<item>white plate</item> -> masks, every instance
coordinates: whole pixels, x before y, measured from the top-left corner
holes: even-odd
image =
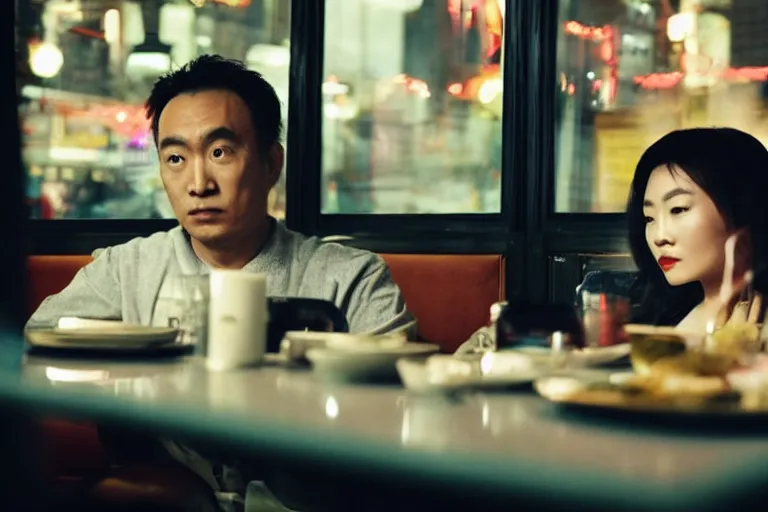
[[[284,334],[281,344],[280,353],[290,360],[301,360],[306,359],[306,352],[311,349],[320,349],[324,348],[348,352],[380,352],[381,350],[398,349],[407,343],[406,332],[391,333],[379,335],[327,332],[297,331],[289,331]]]
[[[383,347],[376,350],[337,350],[329,348],[311,348],[306,353],[306,357],[310,362],[314,370],[322,374],[347,380],[386,378],[395,377],[397,374],[395,365],[398,359],[406,357],[421,357],[433,354],[439,351],[439,346],[425,343],[406,343],[399,346]]]
[[[678,397],[661,400],[642,395],[626,394],[621,391],[622,386],[631,373],[612,374],[602,372],[593,374],[551,375],[535,380],[534,387],[539,394],[550,401],[564,405],[583,409],[610,410],[633,414],[657,414],[673,416],[705,415],[723,417],[745,417],[758,416],[765,417],[768,413],[768,400],[764,393],[744,394],[740,399],[737,394],[732,400],[702,399]]]
[[[530,383],[548,371],[533,364],[522,364],[516,370],[498,374],[482,374],[482,358],[488,358],[489,354],[473,359],[459,359],[452,356],[435,355],[427,359],[418,360],[410,359],[399,359],[396,364],[397,370],[405,387],[410,390],[420,392],[446,392],[462,390],[486,390],[512,387]]]
[[[547,348],[537,347],[523,347],[515,349],[511,349],[512,352],[518,352],[529,356],[539,363],[543,363],[547,361],[551,361],[554,367],[558,367],[557,361],[561,366],[574,367],[578,368],[583,367],[598,366],[611,363],[629,355],[631,346],[628,342],[604,347],[589,347],[560,352],[554,352]]]
[[[37,347],[50,348],[106,350],[112,349],[123,350],[156,348],[165,345],[174,344],[179,333],[179,329],[139,326],[125,326],[120,328],[114,327],[103,329],[92,328],[80,329],[37,329],[25,331],[25,337],[30,344]]]
[[[605,365],[616,361],[624,357],[629,356],[631,347],[629,343],[623,343],[604,347],[588,347],[581,349],[574,350],[568,354],[568,365],[581,367]]]
[[[133,327],[133,324],[127,324],[120,320],[105,320],[74,317],[61,317],[58,322],[57,328],[62,329],[123,329],[126,327]]]

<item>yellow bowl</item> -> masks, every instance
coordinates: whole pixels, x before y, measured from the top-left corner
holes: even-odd
[[[624,328],[629,335],[631,362],[636,375],[650,375],[652,366],[655,374],[692,374],[704,376],[723,376],[738,363],[739,356],[732,351],[716,350],[706,344],[706,335],[681,330],[671,327],[660,327],[640,325],[629,325]],[[663,360],[662,364],[656,364]]]
[[[678,356],[690,349],[694,350],[703,346],[704,336],[679,330],[672,327],[662,327],[634,324],[625,325],[625,330],[629,336],[630,350],[630,360],[635,373],[639,375],[648,375],[651,365],[662,359]]]

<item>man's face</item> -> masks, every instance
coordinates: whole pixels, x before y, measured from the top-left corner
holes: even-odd
[[[277,180],[283,164],[283,149],[278,143],[266,156],[259,150],[258,137],[252,124],[250,110],[237,94],[224,90],[209,90],[179,95],[172,99],[163,110],[159,118],[157,142],[162,180],[175,214],[184,229],[195,239],[204,244],[227,243],[254,232],[254,227],[267,218],[267,194]]]

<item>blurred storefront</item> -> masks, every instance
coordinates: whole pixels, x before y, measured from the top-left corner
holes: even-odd
[[[503,33],[503,2],[490,0],[326,0],[323,144],[324,213],[479,213],[500,211],[501,109],[502,90],[500,73]]]
[[[28,196],[31,205],[47,204],[52,208],[32,208],[32,216],[51,216],[58,218],[130,218],[173,217],[159,181],[157,159],[143,105],[152,84],[161,74],[207,52],[245,61],[248,66],[263,73],[276,89],[287,110],[290,18],[289,3],[278,0],[210,0],[197,9],[190,1],[51,0],[19,0],[17,36],[24,50],[20,64],[20,118],[23,134],[23,155],[29,178]],[[271,196],[272,214],[284,217],[284,177]]]
[[[676,1],[604,0],[582,1],[562,0],[558,67],[560,71],[556,195],[556,212],[615,212],[624,210],[635,165],[645,148],[670,130],[700,126],[732,126],[748,131],[768,144],[768,6],[763,0],[680,0]]]
[[[500,187],[504,2],[500,0],[325,0],[322,99],[322,212],[327,213],[477,213],[501,211]],[[290,2],[283,0],[19,0],[19,69],[25,162],[30,176],[30,204],[51,204],[55,217],[172,216],[157,178],[157,165],[142,106],[151,84],[162,72],[207,52],[243,60],[273,83],[288,112]],[[743,129],[768,142],[768,4],[763,0],[559,0],[556,97],[555,210],[559,212],[615,212],[624,210],[631,175],[642,150],[667,131],[690,126],[726,125]],[[271,194],[273,214],[284,215],[284,179]],[[92,207],[73,206],[87,200]]]

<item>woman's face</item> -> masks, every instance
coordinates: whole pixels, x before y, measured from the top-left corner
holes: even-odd
[[[660,166],[653,171],[649,179],[645,193],[643,210],[646,224],[646,241],[654,257],[670,285],[675,286],[697,281],[702,282],[706,287],[708,283],[719,285],[724,265],[724,246],[730,232],[712,200],[682,169],[674,167],[672,171],[666,166]]]

